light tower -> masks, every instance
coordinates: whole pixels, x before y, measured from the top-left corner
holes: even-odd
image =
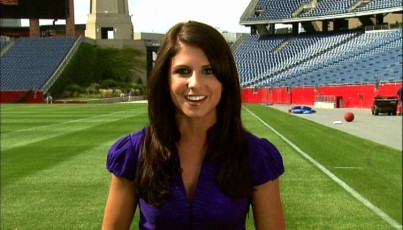
[[[128,4],[128,0],[90,0],[90,13],[88,16],[86,27],[86,37],[88,37],[96,40],[96,43],[103,43],[102,40],[115,40],[114,44],[116,44],[117,40],[133,40],[133,27],[129,13]]]

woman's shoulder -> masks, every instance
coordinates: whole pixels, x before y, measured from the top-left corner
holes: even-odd
[[[269,180],[273,180],[277,178],[283,174],[284,170],[283,159],[277,147],[271,142],[268,139],[259,137],[253,134],[248,132],[247,134],[250,144],[250,149],[249,154],[250,164],[253,175],[253,180],[255,185],[259,185],[264,183]]]
[[[145,135],[147,128],[144,128],[131,134],[128,134],[121,137],[114,142],[109,151],[115,152],[120,150],[124,150],[128,148],[130,148],[134,146],[140,145],[144,135]]]
[[[143,138],[146,132],[147,128],[143,128],[143,129],[128,135],[123,136],[113,143],[108,152],[106,166],[108,170],[115,175],[120,177],[124,177],[133,181],[134,177],[134,172],[138,162]]]
[[[248,139],[249,140],[251,149],[256,151],[257,150],[261,150],[261,148],[266,148],[270,149],[270,151],[278,152],[277,147],[271,142],[268,139],[260,137],[250,132],[246,132]]]

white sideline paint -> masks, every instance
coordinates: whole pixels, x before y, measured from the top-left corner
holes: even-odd
[[[362,169],[362,167],[358,167],[348,166],[338,166],[333,168],[340,169]]]
[[[338,184],[355,198],[390,225],[397,229],[402,229],[402,225],[401,225],[380,209],[362,196],[352,188],[344,182],[318,162],[312,158],[306,153],[293,143],[264,121],[251,111],[245,107],[242,107],[249,113],[263,124],[270,129],[277,135],[294,149],[306,159],[328,176],[334,181]]]

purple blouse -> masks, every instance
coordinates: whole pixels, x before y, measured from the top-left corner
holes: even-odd
[[[172,194],[168,200],[166,200],[161,208],[157,208],[147,203],[141,197],[138,203],[140,211],[140,219],[139,228],[142,229],[213,229],[245,229],[245,223],[251,201],[250,198],[240,199],[232,199],[223,194],[215,183],[219,170],[218,166],[204,160],[201,170],[193,202],[191,204],[188,200],[185,188],[181,176],[171,182]],[[257,137],[252,134],[248,133],[250,144],[250,162],[253,178],[253,182],[255,186],[260,185],[270,180],[274,180],[284,173],[284,168],[282,158],[276,147],[266,139]],[[106,166],[109,171],[117,176],[126,178],[130,180],[134,180],[136,167],[138,162],[142,139],[146,131],[146,127],[140,131],[124,137],[113,144],[108,153]],[[217,133],[213,127],[208,134],[209,140],[213,140]],[[206,154],[210,154],[212,151],[209,147]]]

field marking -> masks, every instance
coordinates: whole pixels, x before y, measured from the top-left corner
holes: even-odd
[[[338,169],[362,169],[362,167],[347,166],[336,166],[333,168]]]
[[[271,130],[300,154],[307,160],[322,171],[325,174],[338,184],[355,198],[390,225],[397,229],[402,229],[402,226],[387,214],[361,195],[356,191],[335,175],[318,162],[315,160],[293,143],[276,130],[247,108],[243,106],[244,109],[263,124]]]

